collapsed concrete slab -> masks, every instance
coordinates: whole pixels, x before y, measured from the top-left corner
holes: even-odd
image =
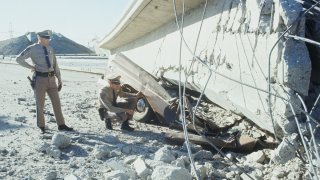
[[[182,81],[189,77],[188,82],[196,89],[200,91],[205,88],[204,94],[211,100],[224,108],[245,116],[262,128],[283,137],[296,131],[295,126],[292,120],[293,113],[287,102],[293,102],[295,110],[299,114],[300,103],[294,93],[298,93],[304,96],[308,95],[311,70],[311,63],[306,44],[292,39],[283,38],[275,44],[284,30],[293,25],[289,32],[304,37],[305,22],[303,17],[298,24],[294,24],[299,17],[303,7],[294,0],[285,1],[281,0],[253,1],[230,0],[224,1],[209,1],[203,21],[201,22],[204,6],[199,0],[186,5],[189,11],[184,15],[183,34],[184,41],[180,52],[180,45],[181,36],[174,18],[166,18],[166,23],[149,20],[159,18],[166,14],[173,13],[172,3],[153,0],[149,3],[137,3],[135,9],[130,9],[119,24],[99,45],[103,48],[109,48],[112,54],[121,53],[129,59],[155,77],[163,77],[170,79],[179,80],[179,66],[182,70]],[[181,1],[177,0],[178,21],[180,21],[181,9]],[[277,128],[274,129],[269,110],[269,100],[271,105],[272,114]],[[268,96],[269,76],[269,70],[272,96],[270,101]],[[190,72],[188,70],[195,56],[202,60],[194,62]],[[212,75],[207,86],[205,87],[208,77],[212,71]],[[201,23],[202,28],[197,42],[197,36]],[[141,32],[136,29],[138,25],[145,31]],[[270,61],[269,67],[269,54],[272,50]],[[136,16],[131,16],[133,11]],[[181,56],[181,64],[178,63]],[[158,7],[155,11],[154,6]]]

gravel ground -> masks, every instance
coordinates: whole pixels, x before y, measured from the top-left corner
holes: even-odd
[[[132,132],[121,131],[118,124],[114,125],[114,131],[105,130],[104,123],[99,118],[96,107],[97,99],[97,92],[100,86],[97,82],[99,76],[76,72],[61,71],[64,85],[60,94],[63,110],[67,125],[71,126],[76,130],[72,132],[59,132],[53,116],[49,115],[53,112],[49,98],[47,99],[45,108],[46,114],[46,125],[50,132],[42,135],[36,126],[35,103],[32,90],[26,77],[31,74],[28,70],[16,65],[0,64],[0,110],[0,179],[128,179],[191,179],[196,177],[192,170],[185,145],[183,146],[169,144],[165,141],[164,132],[176,131],[168,128],[144,123],[131,122],[136,131]],[[248,154],[242,154],[234,152],[225,152],[228,158],[239,161],[233,165],[227,158],[196,145],[191,144],[192,155],[195,160],[195,166],[201,179],[308,179],[306,168],[301,160],[296,158],[283,165],[279,164],[269,163],[272,150],[268,149],[261,150]],[[215,119],[222,120],[229,117],[236,117],[223,110],[208,106],[208,112],[213,111]],[[246,129],[246,132],[251,132],[254,127],[242,124],[239,128]]]

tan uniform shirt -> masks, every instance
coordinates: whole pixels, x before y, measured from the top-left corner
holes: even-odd
[[[113,100],[113,91],[109,85],[106,86],[100,89],[99,96],[100,108],[105,108],[109,111],[116,113],[126,112],[126,109],[113,106],[112,104]],[[136,95],[129,93],[124,92],[121,90],[117,91],[119,92],[115,91],[115,98],[117,99],[118,96],[124,98],[136,97],[134,96]]]
[[[16,59],[17,63],[24,67],[31,69],[35,68],[36,71],[41,72],[50,72],[54,71],[56,76],[60,82],[61,80],[61,76],[59,67],[52,47],[48,45],[47,49],[49,60],[51,66],[49,68],[46,61],[45,53],[42,45],[40,44],[34,44],[29,46],[26,49],[20,53]],[[34,66],[33,66],[26,62],[26,58],[27,59],[31,57],[32,62]]]

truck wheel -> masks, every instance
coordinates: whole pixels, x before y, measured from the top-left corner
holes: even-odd
[[[145,122],[149,121],[153,113],[152,109],[149,104],[147,100],[144,98],[142,98],[137,101],[137,106],[132,118],[134,120],[140,122]]]

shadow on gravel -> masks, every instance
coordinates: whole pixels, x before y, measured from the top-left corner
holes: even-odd
[[[21,127],[20,125],[10,124],[8,121],[9,117],[8,116],[4,116],[0,115],[0,131],[8,130],[12,129],[21,128]]]
[[[73,157],[87,157],[89,155],[85,149],[77,145],[75,145],[73,144],[62,150],[65,153],[72,154]],[[66,156],[67,157],[63,157],[62,155],[62,159],[67,160],[70,158]]]
[[[115,139],[109,138],[112,137],[112,131],[110,131],[110,137],[107,132],[105,135],[90,133],[84,133],[76,132],[81,136],[77,138],[72,139],[81,145],[79,146],[84,145],[91,146],[93,149],[95,145],[103,145],[107,144],[112,145],[116,148],[120,149],[121,152],[128,155],[136,155],[147,154],[156,152],[159,148],[159,147],[151,145],[150,141],[158,142],[163,143],[165,138],[163,133],[157,133],[150,131],[143,131],[137,130],[132,132],[126,131],[122,131],[123,135],[124,136],[128,136],[129,139],[135,139],[133,142],[129,143],[115,137]],[[79,155],[74,155],[77,156],[85,156],[85,154],[81,154],[79,151]],[[69,151],[64,150],[64,152],[69,152],[73,150],[67,150]],[[113,131],[120,131],[122,130],[115,129]],[[85,152],[86,150],[81,149]]]
[[[164,141],[165,137],[163,133],[158,133],[150,131],[144,131],[136,130],[131,132],[129,131],[125,131],[116,129],[112,131],[120,131],[125,135],[134,137],[138,137],[143,138],[146,140],[151,140]],[[105,138],[108,134],[100,135],[102,134],[86,133],[78,132],[76,133],[83,136],[81,138],[73,139],[78,141],[78,143],[90,145],[101,144],[108,143]],[[121,143],[121,141],[118,142]]]
[[[155,140],[164,142],[165,138],[164,133],[159,133],[150,131],[146,131],[136,130],[131,132],[127,131],[123,131],[123,134],[125,134],[129,136],[139,137],[144,138],[147,140]]]

